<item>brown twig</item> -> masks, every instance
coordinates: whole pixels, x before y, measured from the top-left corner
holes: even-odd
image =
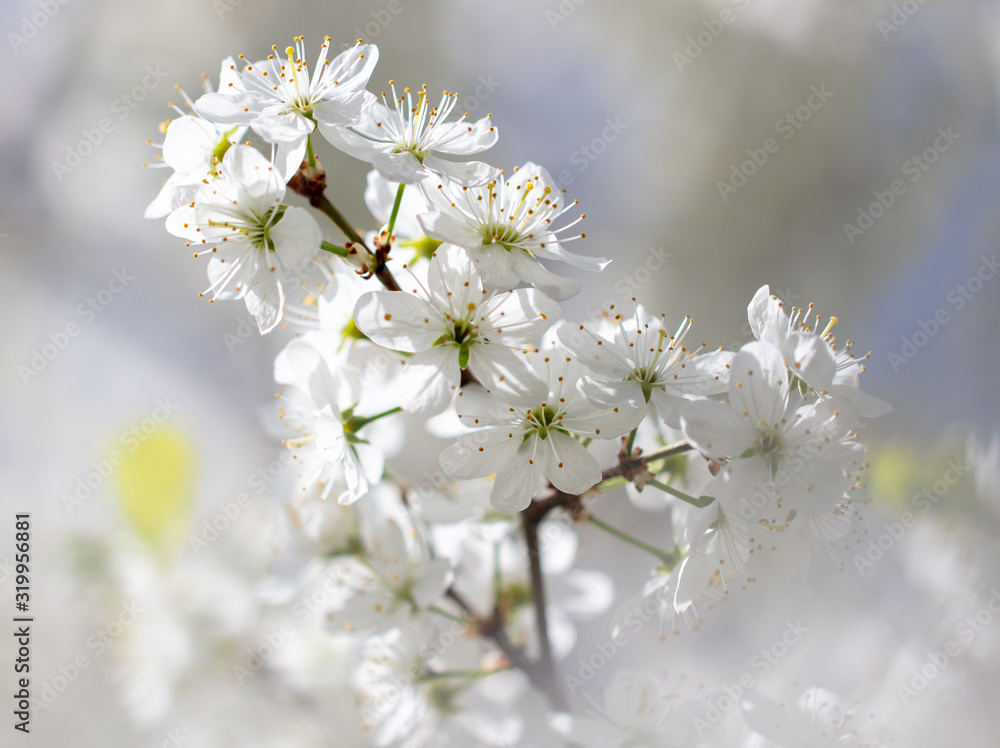
[[[400,291],[401,289],[387,265],[390,249],[389,245],[377,245],[374,254],[362,237],[325,195],[326,175],[324,170],[310,168],[307,162],[303,162],[299,170],[288,183],[289,188],[308,199],[311,206],[327,215],[348,239],[354,244],[358,244],[374,258],[374,267],[366,269],[368,273],[367,277],[374,275],[388,291]]]

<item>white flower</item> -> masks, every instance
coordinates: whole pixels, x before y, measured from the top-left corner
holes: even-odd
[[[538,339],[559,315],[559,306],[533,289],[522,289],[488,296],[473,264],[461,249],[450,246],[441,248],[432,260],[428,273],[428,301],[404,292],[372,291],[361,296],[355,310],[355,320],[360,330],[374,342],[385,347],[413,354],[406,362],[402,379],[404,407],[415,412],[438,413],[448,405],[461,383],[461,370],[467,368],[486,389],[510,397],[543,398],[547,388],[517,348]]]
[[[721,487],[730,484],[734,496],[761,490],[766,496],[755,509],[810,511],[817,506],[825,508],[840,500],[849,488],[849,475],[858,470],[864,459],[864,448],[855,441],[856,410],[846,400],[836,398],[801,406],[790,400],[788,370],[780,352],[769,343],[753,342],[744,346],[733,360],[728,404],[705,400],[688,403],[682,414],[682,426],[687,439],[706,456],[732,459],[723,469]]]
[[[390,182],[414,184],[432,173],[465,186],[482,184],[496,177],[497,169],[484,163],[475,161],[461,162],[450,161],[439,156],[469,156],[484,151],[496,143],[499,135],[488,116],[469,124],[464,114],[457,121],[445,122],[457,103],[458,94],[444,92],[438,106],[432,106],[427,99],[426,85],[416,93],[416,105],[410,88],[404,88],[404,96],[397,96],[394,85],[390,81],[392,93],[391,105],[383,91],[380,102],[374,95],[368,99],[361,119],[344,127],[321,126],[321,131],[330,143],[347,154],[369,163]]]
[[[165,224],[170,233],[188,239],[188,245],[202,245],[207,248],[195,253],[196,257],[205,252],[216,253],[207,267],[213,299],[244,299],[262,334],[271,331],[281,319],[285,296],[284,274],[300,272],[318,253],[322,235],[317,224],[305,209],[282,205],[285,189],[271,163],[252,147],[234,145],[225,154],[219,179],[202,186],[193,202],[172,211]]]
[[[552,722],[556,730],[578,745],[595,748],[695,748],[703,744],[705,739],[695,729],[696,718],[704,714],[705,702],[692,700],[678,700],[678,696],[664,682],[645,672],[633,670],[625,670],[618,673],[613,680],[604,690],[604,708],[598,708],[599,718],[572,716],[564,714],[555,715]]]
[[[373,45],[357,44],[328,61],[331,38],[325,36],[314,72],[310,75],[305,56],[304,36],[294,38],[294,47],[286,48],[284,58],[276,51],[266,59],[246,66],[242,72],[240,84],[232,83],[218,92],[205,94],[194,104],[196,112],[213,122],[249,126],[266,141],[278,146],[276,161],[286,181],[298,170],[305,156],[308,136],[319,126],[321,130],[354,122],[360,117],[367,93],[364,89],[378,59],[378,49]]]
[[[481,524],[466,531],[460,546],[453,550],[457,571],[453,587],[470,609],[483,618],[487,618],[496,610],[503,611],[507,635],[513,645],[522,648],[529,657],[539,657],[540,648],[531,593],[529,558],[519,523],[504,515],[506,521]],[[554,659],[560,660],[570,653],[578,640],[576,621],[591,620],[608,609],[614,599],[614,584],[608,573],[575,567],[580,539],[569,522],[548,518],[539,525],[538,534],[545,546],[540,561],[544,581],[550,645]]]
[[[484,186],[467,188],[452,184],[440,184],[435,188],[424,182],[425,192],[435,211],[417,216],[429,237],[464,247],[476,263],[486,286],[502,290],[511,289],[526,281],[557,301],[566,299],[578,292],[580,285],[577,281],[555,275],[542,266],[538,259],[558,260],[583,269],[599,271],[610,262],[602,258],[581,257],[567,252],[559,243],[586,235],[560,238],[559,234],[574,226],[580,218],[556,229],[552,223],[576,205],[576,201],[564,205],[563,192],[544,168],[529,162],[515,170],[509,179],[500,178]]]
[[[693,617],[700,622],[701,613],[712,609],[725,600],[735,585],[743,587],[752,579],[747,570],[747,564],[753,552],[752,546],[766,530],[753,526],[741,516],[734,502],[722,497],[703,509],[679,507],[674,512],[675,534],[678,538],[678,547],[686,547],[683,560],[673,571],[672,597],[670,601],[674,613]],[[665,595],[666,591],[659,585],[649,584],[645,594]],[[660,618],[666,618],[662,609]]]
[[[321,258],[316,264],[327,282],[306,287],[305,296],[298,304],[286,303],[285,320],[290,326],[306,330],[303,334],[291,340],[274,359],[274,380],[280,384],[295,385],[308,380],[315,366],[322,362],[334,373],[346,365],[359,373],[364,383],[362,409],[383,408],[398,404],[395,382],[399,374],[401,355],[373,344],[357,327],[352,316],[359,296],[371,289],[371,283],[343,267],[338,258]]]
[[[778,704],[758,694],[750,694],[744,700],[742,706],[745,718],[750,727],[766,739],[766,748],[883,748],[891,743],[880,737],[866,737],[863,733],[868,733],[873,724],[859,725],[855,717],[855,709],[847,706],[834,694],[819,687],[812,687],[805,691],[795,703]]]
[[[228,657],[222,654],[227,644],[253,635],[259,614],[252,581],[228,568],[232,561],[246,570],[247,558],[231,559],[217,547],[205,555],[153,553],[151,546],[132,535],[113,537],[98,568],[103,569],[103,584],[110,584],[107,600],[114,600],[116,609],[101,624],[102,637],[106,621],[117,619],[125,633],[116,636],[111,651],[118,661],[118,679],[122,685],[121,704],[141,729],[161,723],[187,694],[201,686],[220,663],[228,670]]]
[[[427,237],[416,216],[431,210],[422,190],[414,188],[404,190],[393,229],[392,260],[410,263],[419,257],[430,257],[442,242]],[[388,245],[389,239],[384,233],[390,220],[400,184],[388,180],[375,169],[368,173],[364,201],[370,212],[379,223],[380,230],[367,237],[370,246],[377,244]]]
[[[170,104],[181,116],[167,124],[162,150],[156,166],[173,168],[174,172],[164,183],[159,194],[147,208],[144,214],[145,218],[161,218],[193,199],[206,178],[214,173],[228,148],[238,142],[246,130],[245,126],[221,126],[196,114],[192,108],[190,113]],[[224,88],[238,79],[232,69],[234,63],[231,57],[223,61],[220,76],[220,88]],[[188,107],[193,107],[193,103],[184,91],[179,91]],[[210,94],[213,89],[207,78],[203,82],[203,89]]]
[[[373,728],[375,745],[403,748],[501,748],[519,745],[525,720],[517,711],[527,688],[527,678],[517,670],[495,671],[495,661],[480,638],[456,636],[454,623],[447,629],[435,628],[425,619],[416,619],[376,640],[370,640],[365,649],[365,664],[360,673],[358,708]]]
[[[415,534],[410,527],[406,531],[392,518],[386,520],[367,538],[362,559],[350,559],[339,571],[338,584],[345,585],[348,595],[328,618],[336,628],[353,633],[375,634],[401,625],[414,614],[441,600],[451,580],[451,563],[446,559],[431,558],[425,543],[417,539],[407,542]]]
[[[792,384],[803,390],[811,389],[821,397],[842,396],[850,400],[864,416],[875,417],[891,412],[891,406],[883,400],[866,394],[859,389],[859,374],[865,370],[864,364],[852,355],[853,341],[849,341],[839,350],[834,347],[835,338],[830,331],[839,320],[832,316],[821,333],[819,317],[810,320],[814,307],[811,303],[807,309],[792,308],[790,314],[784,310],[784,304],[777,296],[771,295],[766,285],[758,290],[748,307],[748,318],[756,340],[769,343],[780,351],[793,378]],[[866,361],[870,353],[861,359]]]
[[[285,394],[282,416],[297,431],[298,437],[284,441],[300,464],[302,488],[306,490],[316,484],[322,485],[321,498],[325,500],[337,484],[342,488],[336,500],[342,504],[352,503],[363,496],[381,479],[385,458],[380,441],[367,438],[380,427],[379,421],[386,413],[366,417],[355,414],[360,396],[360,375],[345,364],[335,376],[321,361],[309,377]]]
[[[570,494],[582,494],[601,480],[601,470],[597,460],[579,439],[613,439],[631,430],[643,417],[640,409],[616,407],[606,408],[589,403],[577,390],[577,381],[588,373],[586,367],[554,352],[536,352],[528,359],[548,385],[548,393],[543,399],[511,398],[507,403],[497,396],[484,396],[471,389],[460,392],[457,410],[464,423],[481,430],[461,437],[441,454],[440,461],[445,472],[457,479],[474,478],[496,473],[490,500],[495,509],[506,512],[518,512],[529,505],[543,475],[558,489]]]
[[[735,354],[722,350],[699,354],[705,344],[690,352],[682,343],[691,326],[691,317],[686,317],[672,336],[665,327],[663,314],[659,319],[651,318],[637,304],[634,317],[624,321],[620,314],[614,314],[613,340],[579,326],[564,324],[558,328],[559,340],[573,355],[595,372],[581,381],[581,391],[594,402],[603,405],[626,405],[651,410],[670,427],[679,428],[680,408],[693,398],[700,398],[724,392],[728,384],[730,365]]]

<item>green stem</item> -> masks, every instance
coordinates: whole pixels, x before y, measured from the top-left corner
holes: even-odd
[[[388,241],[391,242],[394,228],[403,195],[406,185],[405,183],[401,183],[398,188],[396,195],[395,200],[387,227]]]
[[[331,202],[327,199],[325,195],[321,195],[316,206],[321,211],[329,217],[342,232],[351,242],[360,244],[367,249],[363,239],[358,233],[346,220]]]
[[[678,559],[678,552],[675,550],[667,550],[655,547],[640,540],[606,523],[593,515],[589,515],[588,519],[591,523],[617,538],[629,544],[653,555],[663,562],[670,565],[674,564]]]
[[[402,411],[401,407],[397,406],[395,407],[373,416],[352,418],[355,425],[355,430],[358,430],[371,423],[382,418]]]
[[[675,443],[649,453],[641,455],[641,459],[647,464],[654,461],[674,456],[692,450],[693,446],[686,441]]]
[[[613,476],[603,480],[593,488],[598,492],[601,493],[626,485],[629,481],[623,476]]]
[[[494,600],[499,600],[502,587],[502,581],[500,563],[500,543],[494,543],[493,552],[494,573],[493,574],[493,584]]]
[[[486,677],[495,673],[500,672],[510,668],[500,668],[496,670],[470,670],[448,671],[433,671],[425,672],[421,679],[428,680],[450,678],[479,678]]]
[[[691,496],[657,480],[653,479],[648,481],[648,485],[650,485],[698,508],[705,508],[715,501],[714,497],[704,495],[697,498]]]
[[[326,241],[322,241],[320,246],[322,250],[329,252],[340,257],[348,257],[348,250],[344,247],[330,243]]]
[[[307,164],[311,170],[315,170],[316,166],[316,161],[314,152],[313,147],[311,141],[311,137],[307,136],[307,150],[306,148]]]
[[[634,445],[635,440],[637,435],[638,427],[637,427],[630,432],[625,448],[625,452],[627,456],[631,456],[633,451]]]
[[[447,611],[436,605],[430,605],[427,610],[437,614],[448,619],[466,626],[470,625],[469,621]]]

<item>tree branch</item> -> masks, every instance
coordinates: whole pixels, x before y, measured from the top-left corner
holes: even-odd
[[[567,704],[555,670],[547,622],[545,589],[538,538],[538,525],[544,517],[522,512],[522,522],[527,548],[530,570],[531,593],[540,653],[540,659],[535,665],[538,681],[552,700],[554,707],[560,711],[567,711]]]
[[[400,287],[386,264],[388,260],[390,247],[377,245],[374,254],[362,237],[325,195],[326,179],[325,171],[311,167],[304,161],[288,183],[288,187],[309,200],[311,206],[322,212],[329,217],[351,243],[359,245],[374,258],[374,267],[365,269],[368,273],[367,277],[374,275],[388,291],[401,291]]]

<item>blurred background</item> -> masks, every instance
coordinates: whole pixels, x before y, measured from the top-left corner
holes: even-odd
[[[583,319],[602,303],[638,299],[653,312],[695,317],[695,337],[733,349],[750,338],[745,305],[765,282],[787,302],[839,317],[838,337],[872,353],[862,387],[895,407],[863,434],[871,452],[872,538],[972,450],[979,458],[870,571],[844,557],[844,571],[816,552],[808,602],[770,592],[733,601],[695,633],[654,650],[633,642],[625,656],[720,688],[737,678],[755,652],[805,609],[814,634],[774,672],[773,693],[792,695],[818,680],[897,731],[899,746],[995,745],[1000,691],[1000,624],[985,626],[926,690],[905,704],[896,687],[1000,588],[1000,452],[997,447],[1000,292],[996,260],[1000,247],[1000,4],[983,1],[761,0],[692,1],[517,0],[501,3],[405,0],[363,2],[231,0],[4,0],[0,54],[10,76],[1,120],[0,297],[8,324],[0,352],[0,561],[13,557],[14,512],[33,513],[36,684],[66,677],[68,686],[32,720],[31,745],[160,746],[178,729],[196,745],[227,745],[245,729],[246,745],[339,745],[315,725],[284,739],[281,732],[308,703],[275,701],[263,687],[216,689],[208,702],[178,674],[169,697],[149,672],[135,677],[128,657],[139,646],[162,650],[166,671],[175,651],[158,635],[98,650],[87,641],[120,613],[79,577],[127,579],[138,591],[164,584],[135,561],[94,562],[80,537],[121,547],[176,521],[179,536],[223,506],[279,455],[259,416],[274,394],[270,364],[289,334],[256,335],[241,304],[207,304],[204,264],[143,213],[166,173],[148,168],[178,85],[196,98],[202,72],[215,82],[222,57],[243,53],[252,59],[304,32],[310,56],[326,33],[340,46],[360,36],[381,48],[371,90],[396,82],[457,91],[471,117],[491,112],[502,136],[485,159],[505,169],[532,159],[547,168],[586,212],[586,237],[573,250],[614,259],[605,274],[583,277],[585,292],[564,305],[565,317]],[[359,225],[375,228],[362,200],[366,166],[321,145],[333,202]],[[254,579],[269,539],[233,537],[232,576]],[[141,494],[162,489],[187,498],[168,518],[144,515]],[[142,444],[131,467],[101,473],[101,463],[131,435]],[[2,572],[0,610],[12,610],[13,577]],[[618,580],[645,573],[630,557],[611,572]],[[587,628],[580,647],[606,636],[605,620]],[[584,554],[592,568],[609,549],[596,539]],[[74,679],[62,671],[83,651],[90,658]],[[0,651],[6,680],[13,649],[5,636]]]

